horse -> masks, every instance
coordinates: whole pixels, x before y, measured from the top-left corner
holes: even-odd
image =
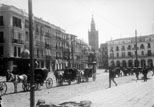
[[[23,83],[23,84],[25,88],[23,88],[25,92],[26,91],[27,79],[27,75],[25,74],[20,75],[16,74],[14,74],[10,72],[7,71],[6,77],[7,75],[7,81],[12,82],[13,82],[14,88],[14,93],[18,92],[17,91],[17,87],[18,83]]]
[[[113,71],[116,77],[117,74],[118,77],[122,76],[122,71],[120,67],[116,67],[112,69],[114,70]]]
[[[63,70],[56,70],[54,73],[55,79],[56,77],[56,82],[58,85],[62,85],[63,78],[64,72]]]

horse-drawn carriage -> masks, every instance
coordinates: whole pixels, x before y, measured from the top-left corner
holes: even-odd
[[[93,79],[91,80],[95,81],[96,77],[96,73],[93,68],[87,67],[89,68],[85,68],[83,72],[83,81],[87,81],[88,83],[90,77],[91,78]]]
[[[25,72],[25,74],[13,74],[13,72],[7,71],[6,76],[7,80],[6,78],[7,82],[12,82],[14,85],[14,92],[17,92],[17,87],[18,83],[22,83],[22,87],[24,91],[29,91],[30,89],[31,77],[30,70],[29,72]],[[42,68],[38,68],[34,70],[34,87],[35,85],[34,89],[36,90],[40,88],[41,85],[42,87],[45,83],[45,85],[47,88],[51,88],[53,86],[53,82],[52,78],[48,76],[50,72],[46,69]]]
[[[80,81],[80,71],[74,68],[67,68],[63,70],[59,70],[55,71],[55,74],[56,80],[59,86],[60,85],[61,85],[65,82],[67,82],[70,86],[71,82],[72,82],[76,80],[77,80],[78,84]]]
[[[53,84],[53,82],[52,78],[47,75],[50,73],[48,69],[42,68],[38,68],[34,70],[34,85],[35,85],[34,89],[36,90],[40,88],[41,85],[42,87],[45,83],[46,88],[50,89],[48,88],[52,88]],[[27,79],[27,84],[25,85],[23,85],[23,89],[30,90],[30,84],[31,80],[29,79],[31,79],[31,75],[29,74],[27,74],[28,78]]]

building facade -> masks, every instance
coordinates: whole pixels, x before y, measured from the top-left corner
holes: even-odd
[[[137,41],[135,37],[133,37],[120,39],[112,40],[108,42],[107,41],[108,49],[108,60],[109,66],[115,66],[128,67],[132,67],[136,66],[135,64],[136,58],[139,63],[138,67],[148,66],[152,67],[154,63],[154,34],[149,35],[139,36],[138,36],[137,39]],[[137,45],[137,50],[136,47],[136,43]]]
[[[84,46],[85,46],[83,41],[83,43],[77,42],[76,36],[68,34],[61,28],[41,19],[36,17],[33,17],[33,23],[34,49],[34,59],[37,60],[39,69],[40,68],[44,67],[50,70],[54,70],[63,69],[69,64],[69,61],[71,64],[77,60],[75,59],[79,59],[85,54],[80,50],[82,50]],[[29,27],[28,14],[24,12],[24,11],[13,6],[6,5],[2,4],[1,6],[0,4],[0,72],[1,74],[8,69],[12,71],[16,70],[21,63],[22,59],[26,59],[25,58],[29,59]],[[81,65],[77,65],[78,69]],[[26,51],[27,55],[24,55]]]
[[[104,43],[100,45],[100,49],[101,57],[99,60],[100,60],[99,65],[100,63],[99,67],[105,69],[108,67],[108,50],[107,43]]]
[[[91,49],[98,50],[99,48],[99,43],[98,32],[95,27],[95,23],[92,15],[91,26],[91,28],[89,32],[88,33],[89,45],[93,48]]]

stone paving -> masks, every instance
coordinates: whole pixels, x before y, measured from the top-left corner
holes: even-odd
[[[108,89],[95,92],[94,92],[84,95],[73,98],[70,99],[66,101],[73,101],[78,102],[82,101],[87,100],[92,102],[92,107],[154,107],[154,77],[151,77],[147,82],[143,82],[143,80],[134,81],[130,83],[122,85],[120,85],[116,87],[112,87]]]

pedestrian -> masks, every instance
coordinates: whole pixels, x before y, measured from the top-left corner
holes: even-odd
[[[144,67],[142,73],[143,71],[143,79],[145,83],[147,80],[148,68]]]
[[[135,74],[138,81],[139,79],[139,72],[140,68],[136,67],[138,68],[135,68]]]
[[[116,87],[117,85],[117,84],[114,79],[115,78],[115,74],[113,70],[114,69],[110,67],[109,70],[109,89],[111,86],[111,82],[112,80],[115,85]]]

